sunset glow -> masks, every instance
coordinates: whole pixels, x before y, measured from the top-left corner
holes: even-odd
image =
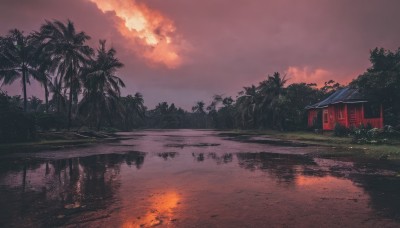
[[[130,42],[129,46],[139,55],[144,57],[150,61],[151,63],[162,64],[169,68],[177,68],[181,63],[181,58],[178,53],[179,49],[177,45],[176,30],[173,21],[163,15],[159,12],[150,8],[144,4],[133,0],[89,0],[95,4],[104,13],[114,13],[118,19],[116,25],[120,33]]]
[[[168,192],[158,195],[153,196],[151,199],[150,206],[145,214],[139,217],[139,221],[135,218],[128,219],[123,225],[124,228],[143,227],[151,227],[163,224],[163,225],[167,225],[173,218],[174,214],[174,210],[178,205],[181,198],[176,191],[169,191]]]

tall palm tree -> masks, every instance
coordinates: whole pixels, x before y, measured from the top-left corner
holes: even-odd
[[[237,118],[239,119],[242,126],[240,127],[248,128],[246,127],[250,126],[255,128],[257,123],[257,103],[258,99],[257,88],[253,85],[249,87],[244,87],[244,91],[240,92],[236,104]]]
[[[31,36],[25,36],[22,31],[16,29],[10,31],[8,35],[4,38],[0,38],[0,80],[2,80],[4,84],[11,84],[20,77],[23,89],[24,107],[24,111],[28,110],[27,109],[27,83],[30,83],[29,77],[35,75],[35,68],[33,67],[33,63],[35,48],[31,43]]]
[[[65,85],[69,90],[68,111],[68,129],[71,125],[73,96],[77,96],[77,94],[80,89],[80,77],[83,69],[86,67],[90,60],[93,53],[93,50],[84,43],[91,38],[83,32],[77,32],[72,22],[69,19],[66,24],[56,20],[52,22],[48,21],[40,27],[40,32],[36,34],[41,40],[44,47],[44,51],[49,55],[51,60],[54,64],[52,68],[53,72],[55,72],[60,76],[60,80],[64,81]]]
[[[129,130],[141,124],[145,118],[145,114],[146,108],[144,105],[144,101],[143,96],[142,94],[137,92],[133,96],[131,95],[121,98],[124,108],[124,121],[123,121],[125,125],[124,127]]]
[[[119,103],[120,93],[120,88],[126,86],[121,79],[115,75],[117,70],[123,67],[123,64],[115,56],[116,52],[113,48],[106,50],[105,44],[106,40],[100,40],[96,58],[92,62],[85,75],[84,88],[85,86],[84,96],[81,102],[81,109],[90,117],[94,120],[98,129],[99,129],[106,116],[110,116],[116,109],[120,107]]]
[[[37,36],[33,36],[33,42],[36,48],[35,47],[36,50],[34,55],[35,57],[33,63],[36,69],[35,73],[35,77],[42,86],[43,86],[45,94],[45,111],[48,112],[49,104],[49,87],[51,83],[51,80],[50,73],[52,65],[53,65],[49,55],[43,51],[40,41]]]
[[[59,78],[60,77],[54,77],[52,83],[50,80],[48,85],[49,87],[49,89],[52,94],[52,98],[51,101],[53,109],[56,109],[56,112],[59,114],[61,110],[61,108],[65,108],[67,102],[63,92],[63,89],[61,81]]]
[[[260,111],[260,116],[262,117],[262,121],[264,125],[275,127],[276,126],[280,127],[281,120],[283,119],[282,107],[285,100],[283,96],[285,92],[285,84],[287,81],[286,76],[281,77],[281,76],[278,72],[274,72],[273,76],[268,76],[267,80],[261,82],[258,88],[258,92],[259,92],[262,99],[258,106],[258,110]]]

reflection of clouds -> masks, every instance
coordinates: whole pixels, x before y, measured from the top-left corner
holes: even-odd
[[[158,225],[166,225],[174,220],[173,215],[174,217],[174,210],[180,203],[181,197],[176,191],[172,190],[164,193],[156,194],[152,195],[149,200],[150,201],[150,205],[147,209],[144,215],[133,219],[129,219],[123,224],[123,228],[142,227],[150,227]]]
[[[316,189],[320,189],[323,187],[331,189],[336,189],[340,187],[341,190],[350,190],[352,187],[354,191],[357,189],[352,183],[350,180],[340,179],[336,177],[330,176],[325,176],[321,177],[317,176],[311,176],[297,175],[295,181],[296,186],[309,189],[316,188]]]

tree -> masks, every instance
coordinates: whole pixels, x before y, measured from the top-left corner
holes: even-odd
[[[295,83],[288,86],[286,90],[286,97],[288,102],[287,104],[285,124],[285,129],[294,130],[303,129],[307,129],[307,110],[304,108],[307,106],[315,103],[323,99],[325,95],[322,91],[316,88],[316,84]]]
[[[258,106],[259,114],[261,123],[261,126],[282,129],[282,126],[285,112],[284,111],[286,101],[284,96],[285,90],[284,86],[287,81],[285,76],[281,77],[281,76],[278,72],[274,72],[273,76],[268,76],[267,80],[261,82],[257,89],[262,99]]]
[[[144,124],[146,108],[144,105],[144,101],[143,96],[141,93],[135,93],[134,96],[130,95],[129,95],[125,97],[121,97],[121,101],[124,108],[124,117],[122,122],[123,124],[122,128],[128,130],[130,130],[134,128]]]
[[[91,119],[96,123],[97,129],[100,129],[102,123],[107,116],[109,121],[112,113],[121,108],[120,103],[120,87],[125,87],[125,85],[121,79],[115,75],[117,70],[123,67],[123,65],[115,56],[116,52],[113,48],[106,50],[105,44],[106,40],[100,40],[100,43],[95,60],[91,62],[90,66],[86,71],[84,85],[85,89],[83,98],[80,105],[82,110],[86,113],[86,117]]]
[[[43,51],[43,45],[42,45],[40,36],[36,33],[35,32],[32,39],[32,43],[35,47],[35,51],[33,60],[33,64],[36,70],[34,73],[35,77],[40,84],[44,87],[45,103],[45,111],[48,112],[49,110],[49,88],[51,81],[50,72],[53,64],[49,55]]]
[[[244,91],[239,92],[239,97],[237,98],[236,105],[237,117],[235,118],[239,119],[240,127],[245,128],[255,128],[257,123],[257,110],[259,97],[257,92],[257,88],[253,85],[249,87],[243,87]]]
[[[54,21],[52,22],[48,21],[43,25],[41,26],[40,31],[37,35],[41,40],[44,47],[43,51],[49,55],[52,62],[54,62],[54,67],[52,67],[53,72],[55,72],[60,76],[59,80],[64,82],[69,89],[68,120],[68,130],[71,125],[73,96],[77,97],[77,93],[79,92],[81,84],[80,78],[82,71],[88,64],[93,53],[93,50],[84,43],[91,38],[83,32],[77,32],[72,22],[68,20],[66,25],[59,21]]]
[[[378,104],[382,104],[384,108],[384,118],[385,124],[389,124],[395,126],[400,125],[400,72],[400,49],[393,52],[382,48],[376,48],[370,52],[370,60],[372,65],[367,71],[351,82],[351,86],[359,88],[361,92],[367,96],[372,103]]]
[[[27,109],[27,83],[30,83],[29,76],[35,76],[35,69],[33,66],[34,55],[35,49],[31,42],[31,36],[24,36],[23,32],[19,30],[15,29],[10,31],[8,35],[4,38],[0,38],[0,80],[2,80],[4,84],[11,84],[20,77],[23,89],[24,107],[24,111],[28,110]]]

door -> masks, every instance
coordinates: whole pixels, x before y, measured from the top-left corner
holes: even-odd
[[[356,126],[357,124],[357,117],[356,106],[348,106],[348,110],[349,126]]]

